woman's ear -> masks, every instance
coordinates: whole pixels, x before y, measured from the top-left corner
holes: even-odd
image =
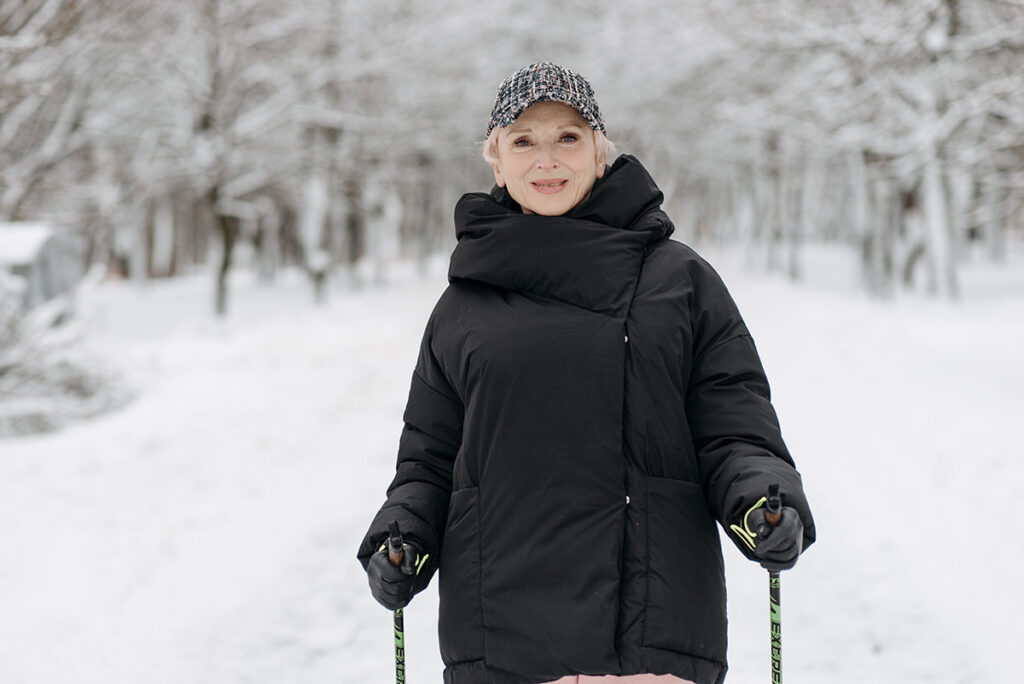
[[[498,187],[505,188],[505,182],[498,163],[493,161],[491,164],[494,174],[495,182]]]
[[[598,179],[602,178],[605,172],[607,156],[607,144],[603,145],[597,146],[596,157],[597,155],[596,164],[597,168],[596,173],[596,178]],[[595,145],[597,142],[597,136],[595,130]]]

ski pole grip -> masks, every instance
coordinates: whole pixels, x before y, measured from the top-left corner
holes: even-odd
[[[779,491],[781,487],[777,484],[771,484],[769,488],[766,507],[765,519],[769,525],[774,529],[781,519],[781,514],[782,506],[781,497]]]
[[[392,521],[389,526],[388,556],[391,563],[396,566],[400,565],[403,559],[403,539],[399,529],[398,521]]]

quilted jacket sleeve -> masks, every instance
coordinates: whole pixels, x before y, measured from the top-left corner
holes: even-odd
[[[434,319],[432,318],[424,335],[404,415],[404,425],[399,444],[396,474],[387,491],[387,499],[374,518],[358,550],[358,557],[365,569],[371,556],[387,538],[389,522],[397,521],[405,540],[413,543],[429,557],[419,575],[415,591],[425,588],[436,569],[452,486],[453,464],[462,440],[463,406],[458,395],[452,388],[432,348]]]
[[[771,403],[769,385],[754,343],[732,298],[716,272],[707,263],[701,263],[695,276],[695,292],[692,312],[693,353],[687,399],[687,415],[697,454],[704,490],[714,514],[743,553],[753,559],[751,551],[729,527],[738,524],[746,511],[768,492],[769,484],[779,484],[784,504],[798,510],[804,526],[804,549],[816,539],[814,523],[799,474],[783,440],[777,415]]]

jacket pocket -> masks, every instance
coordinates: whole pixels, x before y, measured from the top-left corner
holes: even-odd
[[[482,659],[485,653],[480,591],[480,547],[478,487],[470,487],[453,492],[450,499],[448,517],[442,542],[439,569],[439,643],[443,662],[448,666],[457,663]]]
[[[693,655],[724,663],[726,647],[726,615],[724,570],[718,531],[699,484],[677,480],[651,477],[648,482],[647,558],[644,645]]]

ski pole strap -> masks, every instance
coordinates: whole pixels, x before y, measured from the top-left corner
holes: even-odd
[[[758,535],[756,531],[750,527],[749,516],[756,510],[767,504],[767,497],[761,497],[757,502],[748,509],[744,515],[742,522],[742,526],[734,524],[730,525],[730,529],[752,552],[755,548],[756,544],[755,540]]]

